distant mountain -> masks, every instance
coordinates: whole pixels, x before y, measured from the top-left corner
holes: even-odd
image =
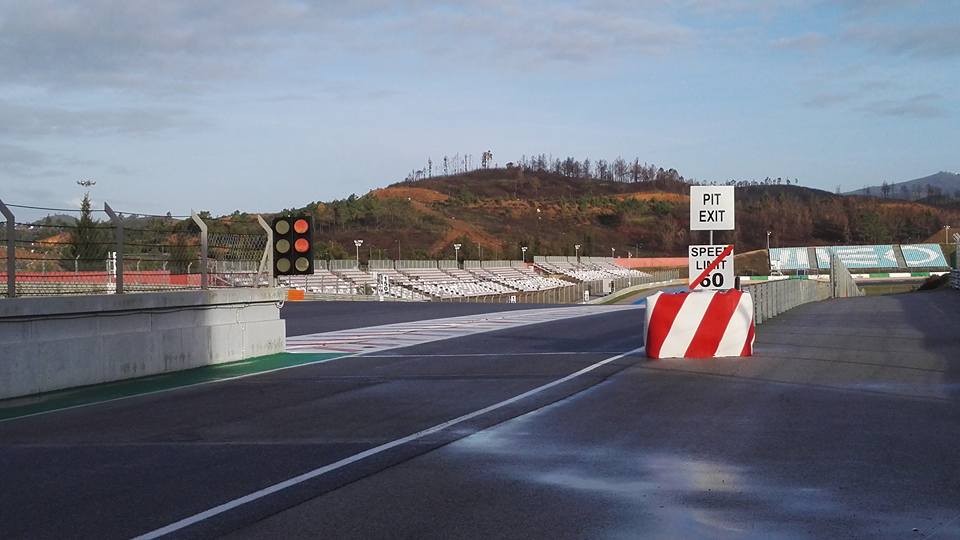
[[[944,197],[953,198],[960,198],[960,174],[942,171],[935,174],[925,177],[907,181],[887,184],[886,193],[883,185],[872,186],[844,193],[848,195],[861,195],[908,200],[915,200]]]

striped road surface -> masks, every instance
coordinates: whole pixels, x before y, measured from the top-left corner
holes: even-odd
[[[339,353],[354,354],[375,352],[510,328],[639,308],[633,305],[613,305],[607,306],[586,305],[574,307],[546,308],[482,314],[375,326],[370,327],[287,337],[287,353]]]

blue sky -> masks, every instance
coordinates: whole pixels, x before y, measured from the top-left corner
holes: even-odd
[[[80,195],[76,179],[95,178],[94,198],[126,211],[183,214],[191,209],[268,211],[365,192],[401,179],[433,158],[492,150],[498,164],[535,153],[594,158],[635,157],[704,181],[789,176],[810,187],[851,189],[960,169],[957,128],[960,123],[960,1],[662,0],[412,2],[369,0],[337,2],[225,0],[110,1],[0,0],[0,198],[11,203],[75,207]]]

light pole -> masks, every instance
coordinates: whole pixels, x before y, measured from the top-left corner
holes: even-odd
[[[611,257],[614,258],[615,258],[615,247],[611,247]]]
[[[768,253],[770,249],[770,238],[772,233],[771,231],[767,231],[766,234],[766,246]]]
[[[949,231],[951,227],[950,225],[946,225],[944,226],[945,232],[945,243],[949,244]]]
[[[454,243],[453,246],[455,250],[455,260],[459,266],[459,250],[461,249],[462,245],[463,244],[458,243]]]
[[[357,268],[359,269],[360,266],[359,261],[359,249],[362,245],[363,244],[363,240],[354,240],[354,242],[356,249],[356,258]]]
[[[522,262],[526,263],[525,262],[525,253],[527,252],[528,248],[527,246],[523,246],[521,247],[522,257]]]
[[[575,248],[576,258],[578,265],[580,262],[580,260],[579,251],[581,247],[581,244],[575,244]]]

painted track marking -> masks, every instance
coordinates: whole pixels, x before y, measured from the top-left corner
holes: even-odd
[[[599,315],[637,308],[633,305],[601,306],[584,305],[570,307],[529,309],[408,322],[287,337],[286,351],[292,353],[368,353],[416,345],[488,332],[582,317]]]
[[[377,446],[327,465],[315,469],[219,505],[136,537],[134,540],[146,540],[158,538],[181,530],[249,503],[276,493],[397,447],[439,432],[477,417],[512,404],[583,375],[612,362],[643,351],[644,346],[597,362],[578,371],[513,397],[393,441]]]

